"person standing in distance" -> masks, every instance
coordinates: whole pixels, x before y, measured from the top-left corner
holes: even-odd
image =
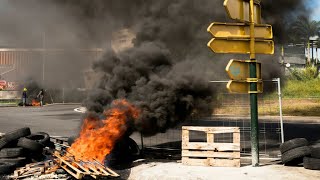
[[[38,99],[39,97],[40,102],[40,106],[43,106],[44,92],[44,91],[45,90],[41,89],[37,96]]]
[[[22,103],[24,107],[26,106],[27,102],[27,88],[25,88],[23,89],[22,98]]]

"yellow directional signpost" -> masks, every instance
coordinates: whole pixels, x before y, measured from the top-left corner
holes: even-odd
[[[226,71],[231,80],[246,80],[250,77],[249,68],[249,62],[251,61],[246,61],[236,60],[232,59],[232,61],[231,59],[226,67]],[[256,63],[257,75],[257,79],[262,79],[261,74],[261,63]]]
[[[245,0],[225,0],[224,2],[224,6],[230,18],[244,22],[249,22],[251,21],[250,16],[250,2]],[[261,7],[259,1],[256,1],[253,6],[253,9],[254,13],[252,14],[254,21],[254,23],[260,24],[261,22]]]
[[[251,141],[252,163],[253,166],[259,166],[259,140],[258,117],[257,93],[263,93],[263,86],[261,74],[261,63],[257,63],[256,58],[256,53],[261,54],[274,54],[274,46],[272,28],[270,25],[265,25],[261,24],[261,10],[260,1],[256,0],[224,0],[224,6],[230,18],[239,21],[243,23],[219,23],[215,22],[210,24],[207,31],[213,35],[213,38],[208,42],[207,46],[215,53],[225,53],[250,54],[250,60],[241,61],[239,60],[230,60],[226,68],[227,73],[231,79],[227,85],[227,89],[232,93],[250,93],[251,115]]]
[[[230,93],[232,93],[245,94],[250,93],[250,82],[244,81],[229,81],[227,85],[227,88]],[[257,93],[262,93],[263,91],[263,85],[262,81],[258,81],[256,82],[257,84]]]
[[[207,44],[208,48],[209,46],[213,52],[218,53],[229,53],[246,54],[250,54],[251,50],[250,49],[250,39],[239,39],[219,38],[214,38]],[[271,40],[256,40],[255,45],[255,52],[259,54],[273,54],[274,52],[274,42]]]
[[[211,33],[214,37],[219,38],[227,38],[225,37],[232,38],[250,38],[250,26],[244,23],[222,23],[214,22],[210,24],[210,25],[207,29],[207,31]],[[271,39],[273,38],[272,25],[258,24],[256,25],[255,26],[255,38],[266,39]]]

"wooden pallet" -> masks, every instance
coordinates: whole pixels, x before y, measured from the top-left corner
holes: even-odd
[[[37,163],[31,163],[26,165],[26,166],[19,168],[17,168],[14,172],[13,177],[14,179],[18,179],[32,176],[37,175],[43,174],[47,174],[53,172],[58,168],[55,167],[57,167],[53,162],[53,161],[48,160],[50,161],[46,161]]]
[[[59,150],[63,150],[69,147],[70,147],[70,146],[67,141],[68,140],[62,139],[61,139],[50,137],[50,141],[54,143],[55,145],[55,149]]]
[[[54,156],[58,158],[59,166],[62,168],[71,175],[77,179],[82,179],[85,175],[90,176],[96,179],[103,176],[106,177],[118,177],[119,175],[110,169],[96,162],[91,162],[75,161],[73,157],[71,157],[61,156],[59,152],[54,152]]]
[[[186,126],[182,126],[182,163],[186,165],[214,166],[221,167],[240,167],[240,131],[239,127],[204,127]],[[207,137],[207,142],[190,142],[189,137],[190,131],[196,131],[205,132]],[[225,133],[232,134],[232,143],[221,143],[215,142],[214,138],[215,134],[223,134]]]

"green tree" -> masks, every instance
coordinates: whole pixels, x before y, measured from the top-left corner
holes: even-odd
[[[307,42],[308,41],[310,37],[315,36],[320,34],[320,23],[319,21],[311,20],[308,17],[304,16],[299,16],[295,22],[293,22],[290,28],[291,32],[291,38],[295,38],[293,40],[299,41],[304,40],[302,41]]]
[[[320,36],[320,21],[310,20],[310,18],[305,16],[298,16],[296,20],[296,21],[293,22],[290,27],[290,34],[289,36],[290,40],[296,43],[301,43],[301,40],[305,45],[310,42],[309,41],[310,37],[316,36]],[[318,44],[315,44],[315,48],[319,48]],[[315,63],[314,59],[313,58],[311,63]],[[309,47],[312,48],[312,47],[313,46]]]

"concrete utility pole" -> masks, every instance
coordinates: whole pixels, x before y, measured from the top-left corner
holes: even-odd
[[[309,40],[311,41],[311,54],[312,52],[311,57],[312,57],[311,61],[313,67],[314,65],[314,45],[313,47],[314,41],[313,40]]]
[[[45,62],[46,56],[45,58],[46,54],[45,56],[46,50],[45,52],[46,46],[46,41],[45,32],[43,32],[42,37],[42,42],[43,50],[42,54],[43,52],[42,57],[42,86],[46,85],[45,84]]]
[[[307,46],[307,64],[310,64],[310,42],[308,39]]]

